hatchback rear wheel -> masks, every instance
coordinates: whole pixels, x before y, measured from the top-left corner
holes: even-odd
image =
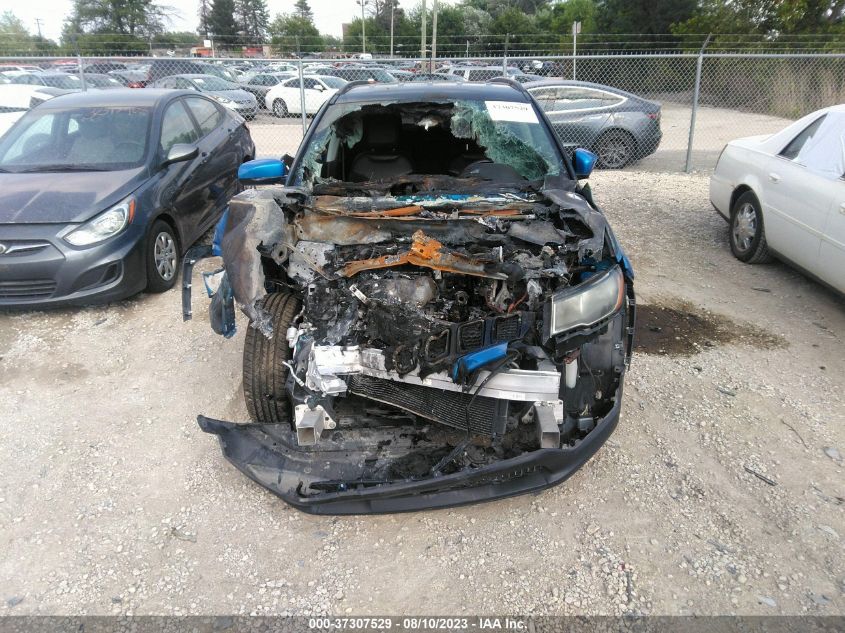
[[[597,140],[595,147],[595,152],[598,157],[598,167],[606,169],[620,169],[632,161],[634,157],[635,145],[634,141],[630,134],[622,130],[617,129],[606,132]]]

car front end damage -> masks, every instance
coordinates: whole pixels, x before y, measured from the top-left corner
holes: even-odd
[[[225,455],[239,470],[302,511],[330,514],[377,513],[452,506],[544,489],[563,481],[589,459],[613,431],[619,419],[624,376],[630,360],[635,310],[632,270],[602,213],[591,204],[589,191],[564,175],[548,175],[530,185],[503,182],[503,172],[490,164],[457,175],[406,175],[361,182],[307,176],[295,185],[250,189],[234,198],[215,250],[224,257],[225,273],[215,296],[218,332],[232,332],[234,313],[219,306],[236,302],[249,318],[244,387],[253,423],[239,424],[199,416],[200,428],[219,437]],[[254,363],[258,354],[271,366],[262,372]]]

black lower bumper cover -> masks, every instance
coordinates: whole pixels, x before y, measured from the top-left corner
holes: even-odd
[[[297,471],[309,472],[312,464],[320,462],[320,451],[305,452],[278,442],[264,432],[262,424],[239,424],[198,416],[198,423],[203,431],[218,436],[225,457],[243,473],[298,509],[313,514],[376,514],[451,507],[507,497],[542,490],[563,482],[588,461],[613,432],[619,420],[621,401],[621,388],[613,407],[588,436],[575,447],[566,449],[541,449],[483,467],[426,479],[355,488],[341,492],[324,492],[309,496],[301,496],[294,487],[282,484],[283,480],[291,481],[289,475]],[[312,478],[303,474],[303,479]]]

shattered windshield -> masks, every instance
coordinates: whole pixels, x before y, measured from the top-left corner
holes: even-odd
[[[334,104],[322,117],[295,175],[295,185],[310,185],[328,180],[350,182],[388,181],[413,174],[450,176],[507,182],[534,181],[565,173],[561,156],[548,130],[540,121],[531,103],[488,100],[459,100],[447,102],[423,102],[364,104],[358,103]]]

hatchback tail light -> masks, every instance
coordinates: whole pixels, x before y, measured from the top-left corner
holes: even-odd
[[[650,119],[655,120],[660,120],[661,116],[660,110],[655,112],[653,112],[647,113],[647,117]]]

